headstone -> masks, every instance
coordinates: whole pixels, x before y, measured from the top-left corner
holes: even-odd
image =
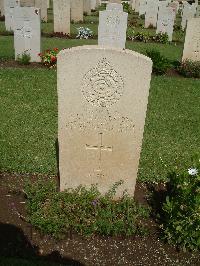
[[[91,15],[91,1],[89,0],[83,0],[83,12],[87,14],[87,15]]]
[[[200,5],[197,6],[196,16],[197,18],[200,17]]]
[[[58,125],[60,189],[62,191],[68,188],[75,188],[82,184],[85,187],[89,187],[93,184],[98,184],[99,191],[104,194],[117,182],[121,180],[125,182],[121,185],[117,191],[116,198],[122,197],[124,189],[133,196],[136,181],[144,128],[148,98],[151,75],[152,63],[150,59],[133,51],[102,48],[98,46],[84,46],[64,50],[59,53],[58,58]]]
[[[162,33],[167,33],[168,37],[169,37],[169,41],[172,41],[173,30],[175,18],[175,14],[176,14],[173,8],[168,6],[168,7],[163,8],[159,9],[158,16],[157,24],[157,28],[156,32],[157,34],[161,32]]]
[[[196,5],[194,4],[191,5],[187,3],[187,5],[185,2],[182,12],[182,17],[181,26],[183,31],[186,27],[187,23],[187,21],[190,19],[194,18],[196,13],[197,9]]]
[[[0,0],[0,12],[1,16],[4,16],[5,15],[4,8],[4,0]]]
[[[75,22],[83,21],[83,0],[71,0],[71,20]]]
[[[173,8],[174,11],[177,15],[179,8],[179,2],[177,1],[174,1],[168,5]]]
[[[131,0],[131,4],[130,2],[132,10],[136,10],[135,9],[136,0]]]
[[[146,10],[146,8],[147,0],[140,0],[139,3],[139,14],[140,16],[145,14]]]
[[[135,0],[135,12],[139,12],[139,4],[140,0]]]
[[[116,3],[121,4],[121,0],[109,0],[109,3]]]
[[[47,0],[47,8],[50,8],[50,0]]]
[[[91,10],[95,10],[96,8],[96,0],[90,0],[91,2]]]
[[[14,8],[20,6],[20,1],[18,0],[4,0],[4,4],[5,18],[5,26],[7,31],[15,30],[14,29]]]
[[[49,21],[48,20],[47,7],[47,1],[45,0],[35,0],[35,7],[40,8],[41,12],[41,20],[45,22]]]
[[[145,20],[145,28],[147,28],[151,26],[156,27],[157,23],[157,19],[158,9],[159,1],[157,0],[148,0],[147,3],[146,7]]]
[[[126,37],[127,23],[128,15],[127,13],[116,10],[107,10],[105,11],[100,11],[99,13],[99,17],[98,38],[98,44],[102,46],[107,46],[119,48],[125,48]]]
[[[114,10],[115,10],[123,12],[123,8],[122,4],[112,3],[108,3],[106,7],[106,10],[111,10],[109,11]]]
[[[23,7],[34,7],[35,5],[35,0],[20,0],[20,6]]]
[[[41,39],[40,13],[40,9],[34,8],[36,7],[17,7],[14,11],[14,18],[15,22],[14,31],[14,40],[15,54],[15,58],[16,60],[18,56],[20,56],[24,53],[29,54],[31,58],[31,62],[40,62],[40,58],[38,54],[40,53]]]
[[[184,46],[183,55],[182,60],[188,59],[194,61],[200,61],[200,18],[193,18],[188,21],[187,26],[185,41]]]
[[[65,34],[70,34],[70,0],[54,0],[53,2],[54,20],[54,32],[57,32]]]

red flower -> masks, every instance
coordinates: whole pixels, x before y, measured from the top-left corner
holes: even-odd
[[[54,48],[54,52],[55,50],[57,53],[58,49],[59,48]]]
[[[51,54],[51,60],[52,62],[56,62],[57,60],[56,56],[52,56]]]

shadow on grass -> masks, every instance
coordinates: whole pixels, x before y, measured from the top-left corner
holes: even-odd
[[[79,262],[66,257],[62,257],[58,251],[54,251],[50,254],[46,256],[41,256],[39,253],[39,249],[37,246],[33,246],[20,228],[10,224],[4,224],[0,223],[0,266],[5,265],[10,266],[8,265],[16,266],[31,265],[29,266],[35,265],[42,266],[47,265],[51,266],[52,265],[56,266],[58,262],[58,265],[83,266],[85,266]],[[25,261],[21,260],[24,259]]]

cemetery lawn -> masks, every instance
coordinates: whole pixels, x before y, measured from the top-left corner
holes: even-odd
[[[43,68],[38,69],[14,68],[0,69],[0,99],[1,103],[0,108],[0,142],[1,172],[32,173],[36,173],[57,175],[56,147],[57,133],[57,103],[56,80],[56,70],[50,70]],[[166,180],[167,173],[174,167],[180,166],[187,169],[191,166],[191,156],[200,151],[199,149],[200,137],[200,80],[182,78],[180,77],[158,76],[153,76],[151,84],[149,101],[139,173],[139,180],[148,182]]]

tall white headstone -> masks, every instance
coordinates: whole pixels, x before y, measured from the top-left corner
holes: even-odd
[[[150,59],[140,54],[129,50],[109,49],[97,46],[84,46],[64,50],[59,53],[58,58],[58,124],[59,158],[60,186],[61,191],[70,188],[75,188],[82,184],[85,187],[91,187],[92,184],[97,184],[100,193],[104,194],[117,182],[122,181],[124,182],[117,191],[116,198],[122,197],[124,189],[132,196],[134,193],[144,129],[151,75],[152,63]]]
[[[5,15],[4,6],[4,0],[0,0],[0,15],[3,16]]]
[[[83,21],[83,0],[71,0],[71,20],[75,22]]]
[[[187,21],[190,19],[194,18],[197,10],[197,6],[194,4],[191,5],[187,3],[184,3],[183,9],[182,12],[182,17],[181,26],[183,31],[186,27],[187,23]]]
[[[35,7],[39,8],[41,11],[41,20],[45,22],[49,21],[48,20],[48,17],[47,8],[48,10],[47,5],[47,1],[45,0],[35,0]]]
[[[135,0],[135,12],[139,12],[139,4],[140,0]]]
[[[91,2],[91,10],[95,10],[96,8],[96,0],[90,0]]]
[[[20,1],[18,0],[4,0],[5,19],[5,26],[7,31],[15,30],[14,29],[14,8],[20,6]]]
[[[147,3],[146,7],[145,20],[145,28],[147,28],[151,26],[156,27],[157,23],[157,16],[158,12],[159,0],[148,0]]]
[[[103,46],[107,46],[119,48],[125,48],[126,36],[127,24],[128,14],[114,9],[114,10],[99,11],[99,17],[98,38],[98,44]]]
[[[156,33],[167,33],[168,37],[169,37],[169,41],[172,41],[173,30],[175,18],[175,14],[176,14],[173,8],[168,6],[168,7],[163,8],[159,9],[158,15],[157,26]]]
[[[83,9],[84,13],[88,14],[86,15],[91,15],[91,1],[89,0],[83,0]]]
[[[145,14],[146,10],[146,8],[147,0],[140,0],[139,5],[139,14],[140,16]]]
[[[123,12],[123,8],[122,4],[114,3],[108,3],[106,7],[106,10],[115,10]]]
[[[38,54],[40,53],[41,45],[41,29],[40,22],[41,24],[40,13],[40,9],[38,9],[34,7],[18,7],[14,9],[14,18],[15,22],[14,27],[14,37],[15,57],[16,59],[24,53],[29,54],[31,58],[31,62],[40,62],[40,58]]]
[[[184,46],[183,55],[182,60],[188,59],[194,61],[200,61],[200,18],[193,18],[188,21],[187,26],[185,41]]]
[[[57,32],[65,34],[70,34],[70,0],[54,0],[53,3],[54,21],[54,32]]]

